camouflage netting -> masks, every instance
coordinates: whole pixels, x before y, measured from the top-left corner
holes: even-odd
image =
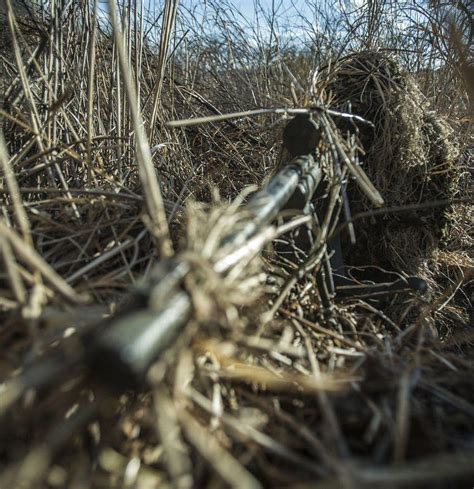
[[[329,79],[327,89],[332,98],[332,105],[355,113],[374,123],[375,129],[360,129],[359,138],[366,154],[362,158],[363,166],[372,181],[383,196],[387,207],[411,205],[454,198],[460,171],[457,165],[458,147],[449,124],[428,109],[428,105],[412,77],[406,74],[394,59],[378,52],[364,51],[345,58],[328,73]],[[423,262],[432,255],[450,228],[449,210],[442,206],[400,214],[390,214],[375,218],[369,218],[357,223],[356,230],[358,241],[354,251],[352,247],[346,259],[350,265],[361,266],[369,263],[391,270],[422,274]],[[373,208],[355,186],[349,186],[349,196],[353,215]]]

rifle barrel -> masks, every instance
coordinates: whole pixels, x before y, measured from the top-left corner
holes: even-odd
[[[91,361],[97,375],[121,389],[140,387],[145,380],[148,369],[172,344],[183,330],[192,316],[192,303],[188,293],[178,287],[166,304],[161,304],[159,308],[133,311],[112,321],[105,330],[100,332],[95,340],[91,356]],[[311,154],[297,157],[288,165],[270,180],[268,184],[254,195],[244,207],[248,214],[248,222],[241,230],[224,238],[221,243],[233,254],[250,239],[272,222],[289,201],[296,191],[309,194],[305,196],[309,200],[321,178],[321,170]],[[182,277],[189,271],[189,266],[181,266]],[[310,174],[312,184],[308,186],[308,174]]]

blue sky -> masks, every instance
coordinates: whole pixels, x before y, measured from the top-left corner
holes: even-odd
[[[315,39],[327,38],[328,42],[332,39],[342,39],[352,26],[361,24],[358,19],[363,12],[366,16],[368,0],[179,0],[178,21],[176,30],[178,38],[183,36],[189,39],[195,33],[208,34],[225,32],[226,29],[238,25],[241,31],[240,35],[248,36],[249,45],[257,38],[264,41],[271,32],[268,19],[272,17],[272,9],[276,10],[276,20],[275,31],[278,36],[278,42],[302,45]],[[145,15],[147,27],[154,25],[158,28],[151,30],[150,41],[159,43],[159,31],[164,0],[143,0],[145,7]],[[403,32],[405,30],[407,18],[400,14],[402,5],[409,6],[412,0],[401,0],[396,2],[388,2],[384,8],[385,12],[383,22],[387,22],[387,29],[391,27]],[[395,5],[396,17],[390,17],[390,12]],[[127,0],[116,0],[126,5]],[[108,0],[99,0],[100,5]],[[418,0],[421,4],[425,0]]]

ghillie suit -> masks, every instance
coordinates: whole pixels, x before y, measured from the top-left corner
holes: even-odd
[[[382,195],[387,207],[408,206],[454,198],[460,173],[456,165],[458,149],[450,126],[427,108],[427,104],[412,77],[404,73],[399,65],[391,58],[378,52],[364,51],[345,58],[329,71],[327,93],[332,97],[331,106],[357,114],[374,123],[374,129],[360,128],[358,135],[365,154],[362,158],[364,168],[371,180]],[[431,256],[449,231],[450,223],[446,206],[439,206],[411,212],[393,213],[364,219],[356,224],[357,242],[355,248],[351,247],[346,259],[348,265],[361,266],[371,264],[390,270],[401,271],[413,274],[423,274],[423,262]],[[353,215],[370,210],[372,206],[354,185],[350,185],[348,191]]]

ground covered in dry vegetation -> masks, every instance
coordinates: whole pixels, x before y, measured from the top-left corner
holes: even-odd
[[[472,185],[473,113],[472,16],[466,3],[409,2],[315,2],[297,11],[258,3],[251,22],[226,3],[124,2],[109,2],[107,11],[94,2],[43,2],[43,8],[8,0],[0,12],[1,39],[0,176],[0,488],[186,488],[263,487],[326,488],[393,487],[472,488],[474,481],[474,378]],[[225,267],[227,238],[244,226],[248,217],[240,204],[288,163],[291,155],[282,146],[282,132],[294,108],[311,108],[320,136],[313,149],[325,175],[315,199],[318,217],[287,214],[259,234],[249,254]],[[137,390],[108,356],[90,358],[98,334],[123,319],[124,342],[135,340],[126,329],[162,313],[178,293],[190,298],[191,318],[171,345],[147,369],[146,381]],[[323,292],[317,278],[329,261],[327,245],[338,235],[351,279],[368,283],[417,276],[428,283],[428,291],[366,297]],[[278,250],[292,248],[301,225],[310,223],[316,236],[311,249],[291,262]],[[168,122],[207,117],[201,124]],[[350,113],[370,122],[358,124]]]

